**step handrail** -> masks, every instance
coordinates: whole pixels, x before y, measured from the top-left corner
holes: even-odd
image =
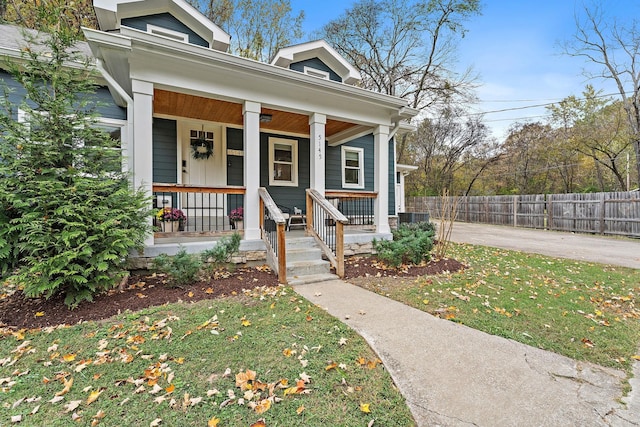
[[[270,195],[266,188],[260,186],[259,190],[260,202],[259,212],[261,236],[266,246],[268,254],[275,260],[274,267],[278,276],[279,283],[283,284],[287,284],[286,269],[286,243],[285,232],[286,220],[283,214]],[[275,230],[272,228],[275,224]]]
[[[314,189],[307,189],[306,192],[306,227],[307,233],[313,236],[318,242],[327,257],[336,270],[336,274],[340,277],[344,277],[344,225],[348,223],[348,219],[320,193]]]

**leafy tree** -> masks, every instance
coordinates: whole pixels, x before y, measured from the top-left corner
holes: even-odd
[[[503,177],[503,184],[509,192],[520,194],[528,194],[547,193],[553,182],[551,175],[553,168],[546,150],[555,134],[551,127],[538,122],[532,123],[515,123],[511,128],[502,149],[504,153],[503,161],[506,167],[506,173]]]
[[[304,12],[294,15],[289,0],[190,0],[191,4],[203,11],[206,16],[231,35],[231,52],[241,56],[265,62],[269,61],[274,57],[278,50],[291,44],[302,36],[302,23],[304,19]]]
[[[36,29],[51,30],[61,21],[78,36],[82,37],[81,26],[92,28],[97,28],[97,21],[91,1],[83,0],[68,1],[54,0],[33,1],[23,0],[0,0],[0,20],[3,22],[16,24],[27,28]],[[54,16],[48,15],[48,10],[55,10],[58,14]]]
[[[588,77],[606,79],[614,82],[622,100],[622,104],[630,130],[629,138],[635,152],[637,177],[640,183],[640,64],[637,59],[640,55],[640,28],[635,20],[630,25],[620,25],[614,20],[609,19],[605,14],[605,2],[601,1],[590,8],[585,5],[584,16],[576,16],[576,32],[572,40],[565,43],[563,47],[565,54],[582,58],[598,67],[598,71],[586,73]]]
[[[27,297],[52,296],[62,292],[67,305],[74,306],[84,300],[91,300],[93,295],[118,283],[124,273],[124,265],[130,250],[141,246],[147,233],[148,203],[142,193],[131,190],[127,176],[121,172],[121,155],[119,143],[97,125],[94,77],[88,60],[80,56],[74,47],[78,34],[63,20],[56,20],[65,10],[65,6],[46,4],[47,8],[39,11],[44,27],[54,29],[49,33],[25,33],[29,46],[22,50],[22,59],[10,65],[10,72],[26,91],[25,99],[19,107],[24,112],[27,122],[17,121],[17,106],[10,102],[9,90],[5,87],[0,112],[0,125],[3,130],[0,141],[0,223],[0,268],[8,278],[22,286]]]
[[[630,135],[628,122],[621,102],[602,97],[592,86],[588,85],[584,90],[582,98],[571,96],[564,99],[557,105],[549,107],[553,119],[557,122],[562,120],[568,124],[564,135],[570,135],[571,141],[571,146],[567,147],[593,161],[600,191],[605,191],[610,189],[624,190],[626,186],[624,168],[626,164],[626,154],[631,148],[633,138]]]

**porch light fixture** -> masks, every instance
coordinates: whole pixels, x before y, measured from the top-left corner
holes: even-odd
[[[261,123],[267,123],[271,122],[272,118],[272,115],[270,114],[260,114],[259,118]]]

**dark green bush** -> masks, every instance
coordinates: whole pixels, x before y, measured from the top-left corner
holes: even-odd
[[[411,224],[401,224],[398,229],[393,231],[393,240],[373,240],[373,246],[377,253],[379,258],[391,266],[397,267],[403,264],[419,264],[430,259],[430,253],[433,248],[435,232],[435,224],[426,222]]]
[[[175,256],[169,256],[166,254],[162,254],[153,259],[153,268],[158,271],[167,275],[172,286],[183,286],[194,282],[197,278],[201,270],[203,264],[200,258],[197,254],[188,254],[185,249],[181,248]]]
[[[74,53],[73,45],[77,40],[70,29],[61,24],[56,31],[43,37],[44,49],[23,49],[20,63],[9,64],[11,75],[24,87],[26,94],[19,108],[25,112],[26,122],[17,122],[17,106],[9,102],[9,90],[4,86],[4,96],[0,96],[0,217],[0,273],[8,280],[21,286],[28,297],[50,296],[60,293],[65,294],[65,304],[72,307],[84,300],[91,300],[94,294],[117,285],[125,272],[125,262],[130,250],[142,247],[148,228],[148,201],[143,194],[130,188],[127,174],[122,174],[120,143],[99,127],[97,122],[94,79],[92,68]],[[46,56],[38,55],[43,50],[51,53]]]
[[[232,256],[238,252],[241,240],[241,237],[239,233],[235,232],[229,237],[222,237],[213,248],[201,252],[201,261],[204,263],[211,262],[218,265],[230,262]]]

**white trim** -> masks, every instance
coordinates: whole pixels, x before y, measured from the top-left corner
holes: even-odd
[[[326,71],[320,70],[312,67],[304,66],[303,69],[305,74],[323,79],[328,80],[330,79],[330,73]]]
[[[269,186],[289,186],[298,187],[298,141],[293,139],[288,139],[273,137],[269,137],[268,145],[269,155]],[[291,147],[291,154],[292,158],[291,165],[291,181],[276,180],[274,177],[275,164],[274,157],[274,152],[275,144],[287,145]]]
[[[342,187],[352,189],[365,189],[364,174],[364,149],[362,148],[346,146],[341,146],[341,157]],[[357,153],[358,157],[358,183],[347,183],[346,180],[345,173],[347,168],[346,161],[346,152],[353,152]],[[350,169],[354,169],[352,166]]]
[[[291,63],[298,62],[314,58],[318,58],[341,77],[342,81],[348,85],[353,85],[357,83],[361,80],[361,76],[358,70],[324,40],[317,40],[283,48],[278,51],[271,64],[288,69]]]
[[[174,40],[176,40],[188,43],[189,39],[187,34],[151,24],[147,24],[147,32],[156,35],[168,38]]]

